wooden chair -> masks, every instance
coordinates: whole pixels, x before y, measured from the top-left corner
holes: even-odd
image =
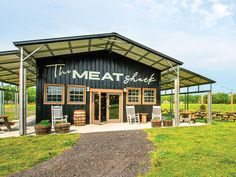
[[[67,120],[68,116],[66,115],[63,116],[62,106],[51,106],[51,111],[52,123],[53,127],[55,123],[59,122],[63,122],[67,123]]]
[[[126,106],[126,112],[128,124],[129,122],[130,124],[133,123],[140,123],[140,120],[139,113],[135,113],[135,107],[133,106]]]
[[[161,110],[161,106],[153,106],[152,119],[156,117],[159,117],[161,121],[161,113],[162,115]]]

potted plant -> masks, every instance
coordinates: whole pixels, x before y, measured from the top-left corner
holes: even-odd
[[[200,112],[206,112],[206,106],[202,104],[201,106],[200,104]]]
[[[161,127],[161,124],[162,122],[159,117],[154,117],[151,121],[152,127],[155,127],[153,128],[157,127]]]
[[[58,133],[68,133],[70,128],[70,125],[72,124],[68,123],[56,123],[55,125],[54,123],[55,132]]]
[[[163,121],[163,126],[169,127],[173,126],[173,118],[170,116],[168,117],[164,120]]]
[[[51,124],[49,120],[42,120],[41,122],[35,125],[35,129],[36,135],[41,135],[50,134],[51,132]]]

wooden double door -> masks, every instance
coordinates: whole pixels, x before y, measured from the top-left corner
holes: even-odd
[[[118,123],[123,122],[123,90],[109,89],[91,89],[90,92],[90,111],[90,117],[91,123],[97,124],[106,123]]]

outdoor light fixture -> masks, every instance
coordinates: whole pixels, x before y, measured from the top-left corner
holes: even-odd
[[[86,87],[86,91],[90,91],[90,87]]]
[[[124,92],[127,92],[127,90],[128,89],[124,88]]]

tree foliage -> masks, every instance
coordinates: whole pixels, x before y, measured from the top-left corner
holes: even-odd
[[[224,93],[216,93],[212,94],[212,103],[215,104],[230,104],[231,102],[231,95]],[[189,98],[189,104],[194,103],[200,103],[201,101],[201,96],[199,95],[189,95],[188,100]],[[170,99],[170,96],[162,96],[162,102],[164,101],[168,101],[169,103]],[[185,101],[185,97],[184,95],[180,95],[180,102],[184,102]],[[203,96],[204,98],[204,103],[207,103],[207,94]],[[236,103],[236,94],[234,94],[234,103]],[[172,95],[172,100],[174,100],[174,98]]]
[[[4,95],[5,103],[14,103],[15,101],[15,92],[11,92],[14,91],[16,91],[16,87],[14,86],[5,86],[2,88],[6,91],[4,91]],[[36,87],[31,87],[29,88],[28,89],[28,102],[31,103],[35,103],[36,101]],[[12,91],[7,91],[10,90]]]

